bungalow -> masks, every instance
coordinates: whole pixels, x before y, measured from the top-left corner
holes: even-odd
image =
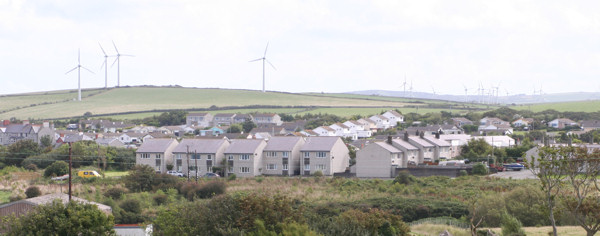
[[[478,130],[480,134],[484,134],[492,132],[492,133],[496,133],[506,135],[512,134],[513,133],[513,129],[510,125],[506,124],[497,124],[495,125],[483,125],[479,126]]]
[[[533,118],[520,118],[510,123],[515,127],[521,127],[525,126],[526,127],[533,123],[534,122]]]
[[[582,130],[587,131],[585,132],[593,130],[600,129],[600,121],[598,120],[585,120],[581,122],[581,126]]]
[[[283,137],[271,137],[263,151],[263,160],[264,168],[262,173],[266,175],[281,175],[285,176],[298,175],[300,174],[300,148],[305,144],[305,140],[301,137]]]
[[[306,142],[300,150],[301,154],[301,175],[305,176],[314,174],[315,171],[320,171],[325,175],[330,176],[336,173],[344,173],[349,166],[349,151],[348,149],[340,137],[308,137]]]
[[[254,117],[254,123],[259,124],[272,124],[281,125],[282,123],[281,117],[277,114],[271,114],[273,113],[269,114],[255,114]]]
[[[235,139],[224,152],[227,159],[226,166],[227,164],[227,174],[234,174],[239,177],[254,177],[262,174],[263,158],[263,151],[267,144],[264,140],[250,139]]]
[[[316,133],[320,136],[335,136],[335,130],[327,126],[321,126],[311,130]]]
[[[182,173],[187,176],[201,176],[207,173],[213,173],[213,166],[221,166],[225,158],[224,151],[230,145],[228,141],[224,139],[184,139],[172,151],[175,159],[174,166],[174,170]]]
[[[391,137],[390,136],[387,142],[383,142],[379,141],[367,146],[356,153],[356,177],[392,178],[396,168],[401,167],[401,163],[406,162],[402,151],[392,145]]]
[[[229,126],[234,123],[234,118],[236,115],[237,114],[229,113],[219,113],[221,114],[217,114],[214,116],[212,125],[215,126],[219,126],[224,125]]]
[[[213,119],[213,115],[209,113],[189,113],[186,117],[186,126],[208,127],[210,126]]]
[[[110,138],[99,138],[94,141],[99,145],[102,146],[115,147],[122,148],[126,145],[122,142],[118,140],[120,139],[114,138]]]
[[[149,165],[159,173],[164,173],[167,171],[166,164],[173,164],[173,155],[172,150],[179,144],[177,140],[173,139],[150,139],[145,142],[137,149],[136,154],[136,164],[142,164]]]
[[[500,125],[504,124],[505,125],[509,125],[509,122],[507,122],[498,118],[494,117],[485,117],[480,120],[480,125]]]
[[[549,122],[548,121],[548,126],[551,127],[559,129],[562,129],[568,126],[578,126],[580,125],[576,122],[572,120],[565,118],[561,118],[553,120]]]
[[[391,127],[394,127],[398,125],[398,123],[404,123],[404,116],[394,110],[390,110],[381,115],[383,116],[387,118],[388,118],[389,122]]]

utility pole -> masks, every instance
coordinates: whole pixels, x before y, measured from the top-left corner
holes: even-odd
[[[198,157],[195,149],[194,151],[194,155],[195,165],[195,179],[197,184],[198,180],[198,165],[197,160],[198,162]]]
[[[69,202],[71,201],[72,195],[72,151],[71,142],[69,142],[69,162],[69,189],[68,194]]]
[[[187,172],[187,179],[189,183],[190,179],[190,169],[189,154],[189,145],[187,145],[187,154],[186,152],[187,160],[187,167],[188,165]]]

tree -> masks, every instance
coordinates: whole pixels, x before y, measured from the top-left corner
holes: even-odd
[[[125,185],[129,190],[139,192],[148,191],[152,190],[153,185],[156,175],[155,170],[151,167],[147,165],[135,165],[129,173],[124,179]]]
[[[51,147],[52,143],[52,139],[49,135],[45,135],[40,138],[40,140],[41,148],[45,149],[49,147]]]
[[[34,208],[35,213],[31,213],[20,217],[9,216],[6,222],[11,222],[10,225],[4,225],[7,235],[100,235],[116,235],[113,229],[114,225],[114,219],[112,215],[106,214],[98,209],[96,205],[90,204],[80,203],[76,201],[72,201],[65,205],[59,200],[57,200],[47,205],[41,205]]]
[[[255,123],[250,119],[246,119],[242,124],[243,131],[246,133],[249,133],[253,128],[257,127]]]
[[[233,124],[227,129],[227,133],[241,133],[242,129],[242,127],[238,124]]]
[[[511,215],[505,212],[502,217],[501,227],[502,233],[502,235],[507,236],[524,236],[526,235],[522,228],[522,224],[521,223],[518,219]]]
[[[57,176],[61,176],[67,174],[68,174],[69,167],[67,163],[63,161],[56,161],[45,169],[44,172],[44,176],[46,177]]]
[[[26,189],[25,194],[28,197],[26,198],[31,198],[40,196],[41,194],[41,193],[40,189],[36,186],[31,186]]]
[[[557,236],[556,221],[554,216],[554,212],[556,205],[556,198],[559,194],[561,185],[563,184],[566,177],[566,173],[565,162],[572,157],[569,152],[569,147],[552,147],[547,146],[538,148],[538,156],[531,156],[531,159],[526,160],[529,168],[533,174],[537,176],[542,186],[545,197],[545,203],[549,211],[549,219],[553,228],[553,235]]]
[[[487,170],[485,165],[481,163],[478,163],[473,166],[472,173],[474,175],[485,175],[487,174]]]
[[[26,139],[28,140],[20,140],[12,144],[8,148],[8,158],[4,162],[8,165],[13,165],[20,166],[24,159],[30,156],[36,155],[40,153],[40,148],[38,144],[32,140]]]

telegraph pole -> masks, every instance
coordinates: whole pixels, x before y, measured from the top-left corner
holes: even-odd
[[[189,183],[190,179],[190,169],[189,154],[189,145],[187,145],[187,151],[186,155],[187,159],[187,180]]]
[[[195,179],[197,184],[198,180],[198,165],[197,160],[198,162],[198,157],[195,149],[194,151],[195,167]]]
[[[69,202],[71,201],[72,195],[72,151],[71,142],[69,142],[69,162],[69,189],[68,194]]]

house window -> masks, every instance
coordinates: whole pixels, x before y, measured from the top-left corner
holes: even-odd
[[[240,173],[250,173],[250,168],[248,167],[240,167],[239,170]]]
[[[176,157],[178,159],[182,159],[181,154],[177,154]]]
[[[277,164],[267,164],[266,169],[269,170],[276,170],[277,168]]]
[[[200,160],[201,158],[200,154],[192,154],[191,157],[192,155],[191,159],[196,160]]]
[[[197,170],[197,166],[189,166],[189,170],[192,171],[196,171]]]
[[[269,157],[276,157],[276,152],[266,152],[266,156]]]
[[[304,152],[304,157],[306,158],[310,157],[310,152]]]
[[[212,155],[208,154],[210,155],[207,155],[207,160],[212,160]]]
[[[150,158],[150,155],[147,153],[142,153],[141,156],[142,159],[146,159]]]
[[[283,164],[282,169],[284,170],[288,170],[288,164]]]
[[[160,159],[161,158],[161,154],[156,154],[156,159]]]
[[[322,158],[323,158],[327,156],[327,152],[317,152],[317,157]]]
[[[305,164],[304,166],[304,170],[310,170],[310,165],[309,164]]]
[[[213,166],[207,166],[207,172],[212,173],[213,171]]]
[[[233,161],[234,160],[234,156],[232,155],[228,155],[228,160]]]
[[[249,160],[249,154],[241,154],[239,159],[242,160]],[[244,173],[243,171],[242,173]]]
[[[233,173],[234,171],[234,167],[233,166],[229,166],[228,169],[228,173]]]
[[[326,170],[326,165],[324,164],[320,164],[316,165],[316,170]]]
[[[282,152],[282,156],[285,157],[289,157],[289,152]]]

